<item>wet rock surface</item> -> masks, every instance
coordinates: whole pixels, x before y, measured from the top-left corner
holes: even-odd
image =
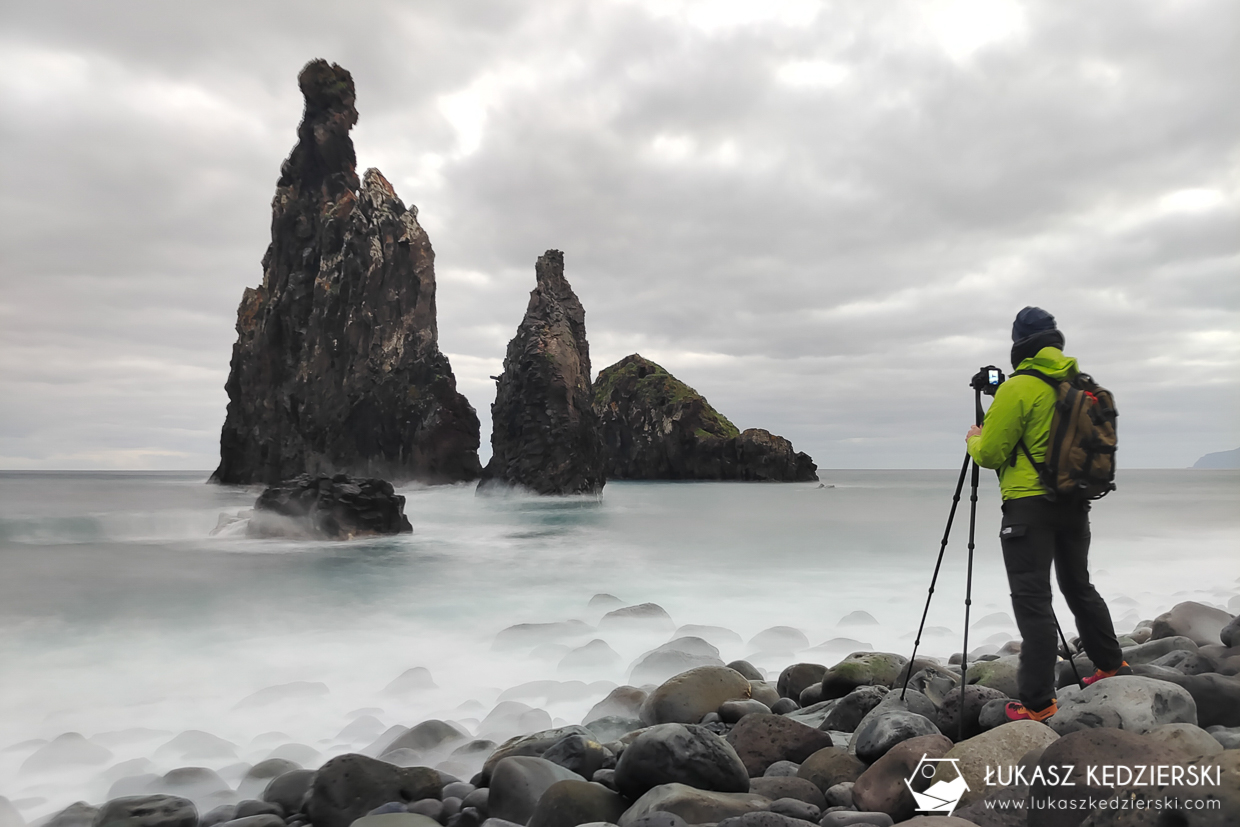
[[[564,275],[564,253],[550,249],[536,261],[536,284],[515,337],[509,343],[492,408],[492,458],[482,473],[479,491],[513,485],[542,495],[595,494],[602,490],[606,479],[604,451],[593,406],[590,357],[583,308]]]
[[[413,207],[406,207],[380,172],[370,168],[359,182],[350,131],[358,118],[352,75],[337,65],[315,59],[298,76],[306,104],[295,147],[283,166],[272,205],[271,242],[263,259],[263,284],[246,290],[240,304],[227,391],[230,400],[221,436],[221,461],[211,480],[228,484],[276,483],[303,473],[348,473],[400,481],[453,482],[478,477],[479,420],[467,400],[458,392],[450,363],[438,347],[433,249]]]
[[[381,479],[359,479],[340,474],[333,477],[302,475],[265,489],[257,499],[246,529],[249,537],[341,540],[408,533],[413,529],[404,513],[405,497],[395,493],[391,484]]]

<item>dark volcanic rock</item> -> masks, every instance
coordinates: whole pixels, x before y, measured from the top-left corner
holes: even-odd
[[[540,494],[562,495],[600,492],[605,483],[604,451],[592,402],[591,366],[585,328],[585,312],[564,275],[563,252],[548,249],[536,262],[536,284],[516,335],[509,343],[492,410],[493,424],[492,439],[493,457],[484,470],[480,490],[492,485],[517,485]]]
[[[788,440],[757,428],[742,432],[695,391],[655,363],[634,353],[600,372],[594,386],[594,401],[606,449],[607,477],[619,479],[690,479],[779,481],[817,481],[816,466],[807,454],[796,452]]]
[[[271,241],[263,260],[263,282],[257,289],[247,288],[240,304],[227,391],[230,399],[221,438],[221,461],[211,480],[228,484],[274,483],[304,473],[349,473],[441,483],[478,477],[479,422],[475,411],[458,391],[449,362],[437,346],[434,253],[413,207],[406,208],[382,174],[371,168],[359,183],[350,131],[357,118],[352,76],[339,66],[315,59],[298,76],[306,104],[296,146],[283,166],[273,201]]]
[[[247,535],[253,537],[304,537],[320,539],[350,539],[356,537],[410,533],[411,526],[403,511],[406,498],[393,492],[392,484],[380,479],[357,479],[341,474],[334,477],[303,475],[267,488],[258,498],[247,528]]]
[[[346,827],[379,806],[392,801],[409,803],[428,798],[439,798],[442,784],[439,772],[423,767],[403,768],[359,754],[346,754],[329,760],[313,776],[306,812],[315,827]],[[272,800],[266,794],[264,800]]]

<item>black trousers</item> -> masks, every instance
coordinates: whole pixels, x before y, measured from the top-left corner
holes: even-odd
[[[1045,709],[1054,699],[1058,639],[1052,607],[1050,571],[1053,561],[1059,588],[1073,614],[1084,649],[1097,668],[1105,670],[1117,669],[1123,660],[1108,607],[1089,580],[1088,553],[1091,538],[1087,503],[1055,502],[1036,496],[1005,501],[1000,535],[1016,623],[1022,637],[1018,676],[1021,703],[1033,710]]]

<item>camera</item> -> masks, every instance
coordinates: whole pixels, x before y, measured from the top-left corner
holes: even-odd
[[[993,397],[999,387],[1006,379],[1005,375],[997,366],[989,365],[979,369],[978,373],[972,377],[970,385],[974,390]]]

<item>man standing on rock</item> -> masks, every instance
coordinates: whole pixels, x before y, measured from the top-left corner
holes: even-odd
[[[983,468],[998,469],[1003,505],[1001,541],[1016,622],[1022,637],[1018,678],[1020,701],[1007,704],[1008,719],[1044,721],[1057,712],[1055,669],[1058,646],[1049,572],[1053,561],[1058,584],[1075,618],[1084,649],[1098,670],[1084,681],[1087,685],[1122,672],[1130,673],[1118,643],[1109,610],[1090,581],[1087,562],[1090,537],[1088,500],[1049,499],[1030,458],[1016,448],[1021,440],[1037,463],[1045,461],[1057,391],[1036,376],[1016,375],[999,386],[981,427],[971,426],[966,435],[969,455]],[[1013,322],[1011,359],[1014,370],[1034,370],[1061,382],[1079,373],[1076,360],[1062,353],[1065,340],[1052,315],[1039,307],[1024,307]]]

